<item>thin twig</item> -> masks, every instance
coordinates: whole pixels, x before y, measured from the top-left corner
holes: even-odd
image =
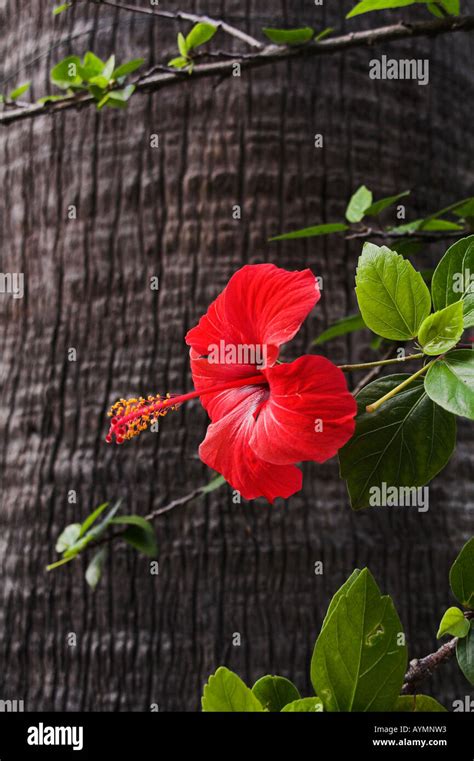
[[[151,75],[136,81],[136,93],[156,92],[162,89],[198,79],[232,76],[238,64],[242,70],[249,70],[288,60],[327,55],[361,47],[371,47],[378,44],[415,37],[432,37],[453,32],[474,30],[474,16],[463,16],[455,18],[450,17],[410,24],[401,22],[380,28],[352,33],[296,46],[267,45],[250,57],[240,57],[237,53],[235,58],[199,64],[195,67],[192,75],[185,78],[173,71]],[[41,104],[35,103],[25,109],[17,109],[0,113],[0,125],[8,125],[14,122],[32,118],[45,114],[51,114],[92,105],[96,102],[89,93],[80,93],[58,101]]]
[[[467,232],[465,230],[451,231],[447,230],[433,231],[411,231],[401,232],[386,230],[376,230],[368,228],[364,230],[352,231],[348,234],[344,236],[346,240],[365,239],[374,239],[397,240],[410,239],[414,241],[433,242],[446,239],[457,238]]]
[[[111,0],[85,0],[86,2],[109,6],[120,10],[152,16],[159,18],[177,21],[190,21],[194,23],[208,23],[248,45],[258,49],[262,49],[264,44],[252,36],[248,34],[220,19],[215,19],[205,15],[200,15],[179,11],[176,12],[150,9]]]
[[[423,358],[425,356],[422,352],[417,354],[407,355],[403,357],[399,357],[390,359],[383,359],[365,363],[351,364],[339,365],[338,368],[344,372],[349,372],[357,370],[364,370],[370,368],[377,368],[375,367],[397,364]]]
[[[371,381],[379,375],[382,371],[384,365],[380,365],[369,370],[363,377],[352,392],[353,396],[355,396]],[[381,358],[384,360],[390,359],[393,351],[390,347],[386,354]]]

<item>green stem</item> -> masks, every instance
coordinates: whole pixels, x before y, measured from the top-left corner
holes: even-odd
[[[404,389],[416,379],[422,375],[436,362],[438,358],[435,358],[419,370],[404,381],[375,402],[367,406],[366,411],[370,413],[374,412],[386,401],[392,398],[397,394]]]
[[[343,372],[348,372],[356,370],[362,370],[374,367],[387,365],[391,365],[412,360],[420,359],[424,357],[424,353],[418,353],[416,354],[408,355],[404,357],[382,360],[367,363],[353,364],[342,365],[338,366]]]

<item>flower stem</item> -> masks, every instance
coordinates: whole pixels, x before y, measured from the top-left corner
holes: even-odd
[[[415,373],[375,402],[367,406],[366,407],[366,411],[370,413],[374,412],[386,401],[392,398],[410,384],[417,378],[424,374],[437,360],[437,358],[425,365]]]
[[[353,364],[341,365],[337,366],[344,372],[347,372],[355,370],[364,370],[373,367],[396,364],[412,360],[420,359],[424,357],[423,352],[402,357],[382,360],[367,363]]]

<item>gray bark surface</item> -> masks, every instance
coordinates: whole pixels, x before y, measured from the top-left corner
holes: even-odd
[[[267,238],[284,230],[341,219],[350,193],[363,181],[380,197],[412,187],[407,209],[412,218],[469,195],[474,189],[470,166],[473,36],[463,34],[398,43],[373,51],[357,50],[325,60],[294,61],[223,82],[193,82],[163,94],[136,97],[125,112],[84,110],[13,125],[0,131],[0,251],[2,272],[25,273],[25,299],[0,296],[1,395],[0,586],[0,698],[24,699],[27,710],[147,710],[154,702],[164,711],[197,710],[203,682],[222,663],[235,670],[250,683],[266,672],[288,676],[309,695],[309,658],[330,597],[355,567],[369,566],[383,590],[393,595],[408,637],[411,658],[436,649],[435,634],[443,610],[451,604],[447,571],[462,544],[472,533],[472,428],[460,422],[458,450],[445,471],[430,486],[430,512],[391,511],[352,513],[335,460],[323,466],[305,464],[304,490],[287,503],[234,505],[230,488],[181,508],[158,522],[160,576],[150,576],[149,561],[121,545],[109,556],[105,576],[94,594],[86,587],[82,560],[46,575],[57,535],[66,524],[83,519],[101,500],[123,498],[126,511],[144,514],[210,478],[196,454],[208,420],[196,401],[163,420],[160,432],[116,449],[105,445],[106,409],[120,396],[191,389],[188,355],[183,339],[236,269],[246,262],[270,261],[291,269],[309,267],[324,278],[323,299],[284,355],[292,359],[305,351],[311,339],[333,321],[354,310],[354,270],[361,243],[332,238],[269,244]],[[11,77],[11,88],[31,77],[35,98],[47,92],[49,68],[68,53],[116,54],[119,60],[141,56],[152,64],[173,53],[178,26],[95,6],[80,6],[53,20],[50,1],[3,0],[0,4],[2,78]],[[264,24],[337,26],[351,3],[333,2],[314,8],[311,2],[205,0],[165,5],[230,19],[256,34]],[[368,61],[382,54],[430,58],[430,86],[422,87],[413,82],[374,82],[368,78]],[[447,703],[470,692],[454,662],[441,670],[424,690]],[[336,363],[373,359],[365,338],[358,336],[328,344],[327,355]],[[417,260],[421,266],[436,262],[443,249],[430,245]],[[353,28],[383,23],[399,14],[368,15]],[[315,133],[324,134],[325,150],[314,149]],[[148,287],[152,275],[161,278],[158,294]],[[234,203],[242,206],[242,220],[232,219]],[[324,561],[324,575],[314,575],[315,561]],[[149,147],[152,134],[159,134],[160,149]],[[67,219],[70,204],[77,206],[77,220]],[[68,504],[68,491],[77,491],[77,504]],[[77,349],[77,362],[67,360],[70,347]],[[241,647],[231,644],[236,632],[241,633]],[[68,645],[68,634],[76,633],[77,646]],[[409,7],[402,16],[421,17]]]

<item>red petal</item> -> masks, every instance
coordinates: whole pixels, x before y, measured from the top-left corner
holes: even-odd
[[[245,344],[265,346],[267,351],[267,366],[273,365],[277,358],[279,347],[295,335],[304,320],[320,298],[319,288],[315,277],[310,270],[290,272],[270,264],[245,265],[235,273],[224,290],[212,304],[197,326],[188,332],[185,340],[199,356],[207,356],[211,344],[218,345],[222,339],[226,345],[238,346]]]
[[[270,387],[270,396],[259,411],[249,444],[257,456],[275,464],[286,464],[309,460],[323,462],[335,455],[353,434],[355,425],[354,417],[358,409],[355,400],[348,390],[343,372],[322,356],[302,356],[292,363],[279,365],[265,371]]]
[[[202,392],[200,399],[204,408],[208,413],[213,423],[226,415],[248,396],[250,390],[257,390],[258,393],[262,393],[264,387],[254,386],[249,386],[234,388],[216,393],[205,394],[205,389],[233,382],[242,378],[252,377],[258,374],[254,365],[233,365],[213,364],[204,359],[193,359],[194,353],[191,348],[191,368],[195,389]],[[268,396],[268,384],[265,384],[266,395],[262,400]]]
[[[217,422],[210,425],[205,439],[199,449],[200,458],[212,468],[222,474],[227,481],[246,499],[254,499],[262,495],[272,503],[276,497],[288,497],[301,489],[302,483],[302,472],[293,465],[278,466],[268,463],[256,456],[249,446],[249,440],[256,424],[254,414],[264,397],[262,389],[247,389],[247,393],[233,410]]]

